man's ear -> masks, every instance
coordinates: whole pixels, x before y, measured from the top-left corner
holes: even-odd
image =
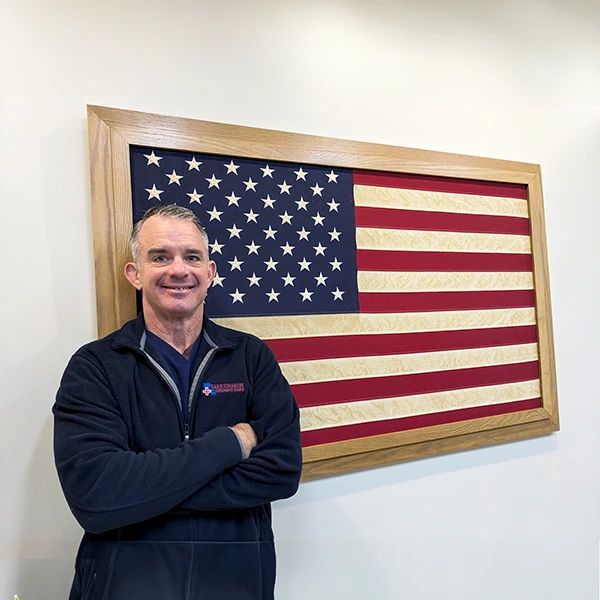
[[[215,276],[217,271],[217,266],[215,261],[211,260],[210,259],[208,264],[209,278],[209,286],[207,287],[210,287]]]
[[[125,265],[124,272],[125,276],[130,283],[138,290],[142,290],[142,285],[139,276],[139,271],[138,267],[135,262],[130,262]]]

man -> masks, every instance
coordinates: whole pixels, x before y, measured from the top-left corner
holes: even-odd
[[[216,264],[209,259],[207,236],[193,212],[181,207],[158,205],[148,211],[134,229],[131,241],[133,260],[125,266],[125,276],[142,295],[142,314],[106,338],[85,345],[72,358],[64,374],[53,410],[55,417],[55,458],[59,477],[69,506],[85,532],[78,554],[70,600],[272,600],[276,567],[269,502],[295,494],[301,471],[298,407],[270,349],[255,337],[218,326],[204,316],[203,303],[216,272]]]

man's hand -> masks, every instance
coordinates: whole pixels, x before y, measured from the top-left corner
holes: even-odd
[[[238,435],[243,447],[243,458],[245,459],[249,457],[251,451],[258,443],[258,439],[256,434],[251,425],[247,423],[239,423],[232,427],[232,428]]]

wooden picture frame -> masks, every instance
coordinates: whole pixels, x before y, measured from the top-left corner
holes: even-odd
[[[130,149],[134,146],[324,166],[334,168],[347,168],[485,182],[526,185],[529,216],[539,371],[540,406],[532,409],[416,428],[409,430],[309,447],[304,450],[304,478],[322,476],[425,456],[546,434],[559,430],[558,408],[541,177],[539,165],[421,150],[244,127],[88,105],[88,117],[98,329],[99,337],[108,334],[136,316],[136,300],[134,290],[122,275],[124,264],[130,259],[128,240],[132,225],[132,203]]]

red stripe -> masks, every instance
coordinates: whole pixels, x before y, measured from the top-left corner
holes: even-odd
[[[393,376],[323,382],[291,385],[291,389],[300,407],[308,407],[382,398],[398,397],[479,387],[534,380],[539,378],[538,360],[529,362],[424,373],[408,374]]]
[[[511,254],[451,252],[403,251],[357,250],[357,267],[359,271],[408,272],[532,272],[531,254]]]
[[[327,337],[280,339],[266,341],[279,362],[332,359],[350,357],[391,355],[512,345],[537,342],[536,325],[510,327],[413,333],[353,335],[346,335]]]
[[[359,293],[359,305],[361,313],[420,312],[434,311],[477,310],[531,307],[535,305],[534,290],[499,290],[501,291],[451,292],[403,292],[399,293],[365,292]]]
[[[384,172],[361,170],[354,170],[354,185],[360,185],[412,189],[416,190],[478,195],[503,197],[527,200],[527,185],[514,183],[487,182],[478,180],[462,179],[421,175],[400,174]]]
[[[530,231],[528,218],[474,214],[470,214],[393,209],[366,207],[355,207],[356,227],[408,230],[422,230],[456,232],[500,234],[530,235]]]
[[[541,407],[541,398],[535,398],[516,402],[461,409],[457,410],[375,422],[356,424],[302,432],[301,436],[303,448],[317,445],[397,432],[474,419],[535,409]]]

